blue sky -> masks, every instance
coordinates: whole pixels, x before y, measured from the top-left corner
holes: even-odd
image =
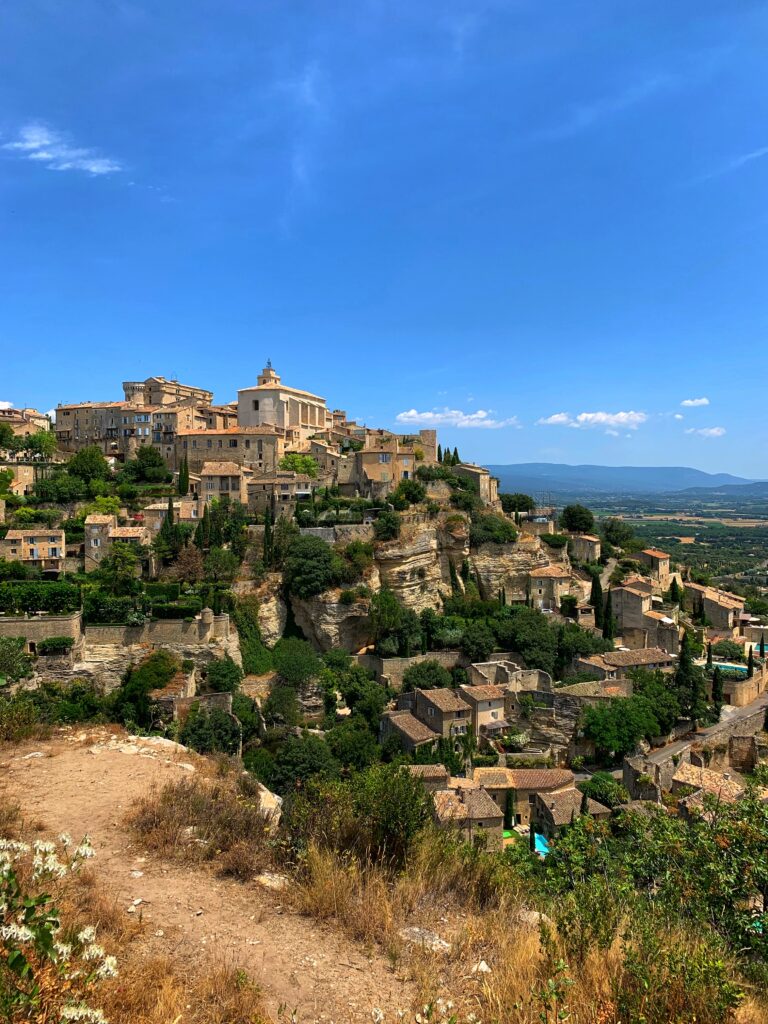
[[[212,388],[221,402],[253,382],[268,355],[286,382],[315,391],[372,426],[438,425],[443,441],[485,462],[549,461],[683,465],[767,477],[768,291],[766,287],[768,148],[768,5],[747,0],[555,0],[545,6],[535,0],[341,0],[337,3],[174,0],[11,0],[4,7],[0,56],[0,400],[47,409],[62,401],[120,397],[120,380],[162,374]]]

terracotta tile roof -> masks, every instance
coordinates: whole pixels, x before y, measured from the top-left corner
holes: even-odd
[[[575,777],[572,771],[565,769],[508,769],[511,783],[515,789],[543,791],[549,791],[563,788],[569,786],[573,786]]]
[[[645,613],[646,617],[651,617],[659,621],[665,621],[669,623],[674,623],[674,620],[669,616],[662,612],[651,610]]]
[[[636,596],[645,597],[650,597],[651,595],[649,591],[643,590],[630,585],[623,584],[611,589],[626,591]]]
[[[444,712],[459,711],[470,711],[469,705],[463,700],[452,690],[445,688],[436,688],[429,690],[420,690],[418,691],[425,699]]]
[[[575,818],[580,816],[583,796],[581,792],[575,789],[571,789],[563,792],[550,794],[542,799],[548,809],[553,822],[557,826],[567,825]],[[587,813],[592,815],[609,814],[609,809],[588,797],[587,804]]]
[[[109,537],[113,539],[141,539],[146,536],[148,532],[146,527],[114,527],[109,532]]]
[[[200,477],[216,475],[240,476],[244,469],[235,462],[217,462],[213,461],[204,463],[200,471]]]
[[[5,536],[5,540],[21,540],[28,539],[33,537],[40,538],[41,542],[46,542],[44,539],[50,536],[55,536],[58,542],[63,542],[64,536],[64,531],[57,529],[52,529],[41,524],[37,528],[27,529],[19,529],[9,530]]]
[[[109,525],[113,523],[115,519],[115,516],[102,514],[89,514],[85,520],[85,525]]]
[[[444,765],[440,764],[428,764],[426,765],[409,765],[408,769],[412,774],[425,779],[448,779],[448,772]]]
[[[109,402],[86,402],[67,404],[61,404],[56,407],[57,410],[62,409],[100,409],[121,407],[128,403],[117,401]]]
[[[403,734],[408,739],[416,745],[438,739],[438,734],[431,730],[408,711],[387,712],[384,717],[390,722],[392,726]]]
[[[743,795],[745,786],[738,780],[732,777],[726,778],[724,774],[705,768],[685,763],[678,766],[672,780],[675,784],[690,786],[697,790],[702,790],[715,796],[722,801],[730,803],[736,801]]]
[[[572,573],[560,566],[547,566],[542,568],[533,570],[530,573],[531,578],[570,578]]]
[[[460,695],[468,697],[476,702],[483,701],[504,700],[505,690],[498,686],[493,684],[479,684],[477,685],[465,685],[460,688]]]
[[[503,813],[484,789],[458,791],[441,790],[434,793],[435,810],[439,821],[445,824],[452,824],[461,825],[470,821],[497,820],[503,819]]]
[[[649,549],[644,549],[641,553],[650,557],[658,559],[669,559],[671,555],[658,549],[648,548]]]
[[[478,767],[473,769],[472,774],[473,780],[489,789],[503,789],[510,788],[511,784],[509,774],[510,770],[503,767]]]
[[[665,663],[672,664],[676,658],[659,648],[648,648],[628,651],[613,651],[597,656],[610,666],[617,667],[638,666],[656,663]]]

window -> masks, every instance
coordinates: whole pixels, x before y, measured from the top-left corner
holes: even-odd
[[[259,401],[257,400],[253,400],[252,403],[252,407],[253,411],[259,411]]]
[[[100,539],[96,538],[92,538],[91,543],[92,548],[96,548],[100,547]]]
[[[217,442],[218,449],[223,447],[223,441],[220,437]]]
[[[211,439],[207,439],[206,445],[208,449],[212,448],[213,443]]]
[[[389,464],[391,461],[391,453],[379,453],[379,463],[384,464]]]
[[[244,445],[246,449],[250,449],[251,445],[250,439],[246,439],[244,443]]]
[[[238,447],[238,443],[237,439],[230,439],[229,442],[229,447],[232,448],[236,448]]]

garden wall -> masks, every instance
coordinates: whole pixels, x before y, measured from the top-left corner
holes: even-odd
[[[213,615],[209,609],[205,609],[194,621],[176,620],[150,620],[141,626],[109,625],[89,625],[85,627],[85,647],[110,645],[114,646],[184,644],[207,644],[215,638],[227,639],[230,634],[229,614]]]
[[[402,689],[404,675],[408,668],[428,660],[436,661],[443,667],[450,670],[457,666],[466,666],[469,662],[459,651],[437,651],[422,655],[418,655],[407,658],[381,658],[376,655],[356,655],[357,663],[373,672],[377,681],[383,684],[387,684],[393,689],[397,691]]]
[[[44,639],[62,636],[71,637],[77,642],[81,635],[81,611],[77,611],[59,615],[41,615],[12,617],[6,616],[0,616],[0,637],[24,637],[27,641],[28,648],[30,643],[35,644]]]

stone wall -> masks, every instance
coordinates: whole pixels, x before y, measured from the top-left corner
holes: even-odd
[[[0,637],[25,637],[28,647],[30,643],[36,644],[43,639],[62,636],[71,637],[77,642],[81,636],[81,624],[82,616],[80,610],[69,614],[57,615],[45,615],[10,617],[0,615]]]
[[[200,616],[193,621],[177,620],[150,620],[141,626],[109,625],[89,625],[84,628],[86,649],[93,646],[169,645],[178,644],[206,644],[215,639],[228,639],[230,634],[229,614],[215,615],[205,608]]]
[[[382,658],[376,655],[365,654],[356,656],[357,663],[372,672],[377,681],[390,686],[394,690],[399,692],[402,688],[404,675],[408,668],[428,660],[436,661],[445,668],[450,670],[457,666],[465,667],[468,663],[466,658],[459,651],[438,651],[422,655],[418,655],[408,658]]]

